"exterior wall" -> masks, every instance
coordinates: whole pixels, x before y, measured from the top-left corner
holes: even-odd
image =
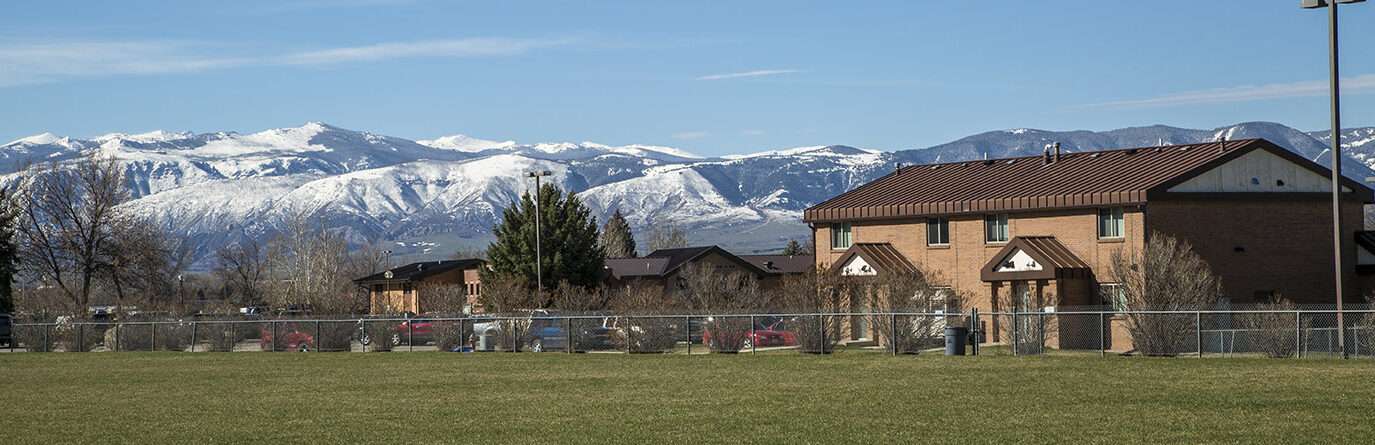
[[[950,217],[950,244],[946,246],[926,246],[925,219],[869,223],[853,223],[851,233],[853,242],[888,243],[919,267],[934,274],[940,284],[948,285],[971,299],[970,305],[984,312],[993,310],[994,286],[1010,286],[1010,283],[988,283],[981,280],[980,271],[1007,243],[985,243],[983,215],[958,215]],[[1144,239],[1144,217],[1139,208],[1129,207],[1124,210],[1124,238],[1100,241],[1097,235],[1097,208],[1009,214],[1009,239],[1019,236],[1052,236],[1088,264],[1097,280],[1109,280],[1112,254],[1119,249],[1140,249]],[[813,234],[818,247],[816,258],[818,267],[829,267],[844,251],[829,249],[830,229],[829,225],[817,224]],[[1097,299],[1092,296],[1092,282],[1086,282],[1073,290],[1073,304],[1097,304]]]
[[[1299,304],[1333,304],[1334,300],[1330,196],[1323,194],[1266,194],[1262,200],[1240,193],[1195,195],[1170,194],[1147,204],[1147,222],[1150,230],[1189,241],[1195,250],[1222,280],[1223,293],[1239,303],[1252,302],[1256,297],[1275,292]],[[1343,207],[1343,227],[1344,289],[1349,301],[1359,301],[1360,293],[1354,273],[1356,254],[1354,236],[1364,226],[1364,210],[1361,203],[1349,199]]]

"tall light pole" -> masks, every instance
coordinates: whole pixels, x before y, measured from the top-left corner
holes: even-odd
[[[1358,3],[1365,0],[1301,0],[1301,7],[1306,9],[1327,8],[1329,13],[1330,91],[1331,135],[1331,176],[1333,227],[1333,240],[1337,335],[1337,344],[1343,358],[1347,357],[1345,342],[1345,327],[1343,313],[1343,286],[1342,247],[1343,235],[1341,231],[1340,190],[1341,167],[1340,136],[1341,128],[1340,121],[1338,45],[1338,4]]]
[[[536,230],[535,234],[537,285],[537,291],[542,291],[542,270],[541,243],[540,237],[542,229],[541,230],[540,191],[541,191],[540,178],[553,175],[551,171],[546,170],[542,171],[533,171],[526,174],[527,177],[534,178],[535,182],[535,212]]]

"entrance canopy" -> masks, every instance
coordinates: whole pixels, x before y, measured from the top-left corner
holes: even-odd
[[[1088,277],[1089,266],[1055,238],[1051,236],[1026,236],[1014,238],[989,261],[981,270],[981,280],[986,281],[1007,281]]]
[[[889,243],[854,243],[830,268],[827,273],[844,276],[876,276],[880,274],[915,273],[919,270]]]

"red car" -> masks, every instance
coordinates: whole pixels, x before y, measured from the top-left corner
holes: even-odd
[[[774,317],[763,317],[756,320],[752,336],[747,331],[741,347],[742,351],[757,347],[797,346],[797,341],[795,333],[784,328],[782,319]],[[702,338],[703,344],[713,345],[712,333],[709,328],[704,328]],[[709,322],[703,326],[710,326]]]
[[[283,342],[278,344],[275,350],[307,352],[314,348],[314,339],[312,335],[303,330],[298,328],[295,324],[278,324],[275,330],[283,334]],[[270,351],[274,350],[273,342],[274,338],[273,329],[271,323],[260,330],[260,347],[265,351]]]
[[[393,346],[398,346],[404,344],[425,344],[434,340],[433,325],[433,321],[426,318],[411,318],[400,323],[395,329],[390,340]]]

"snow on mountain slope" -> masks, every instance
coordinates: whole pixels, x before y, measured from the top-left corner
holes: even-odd
[[[458,135],[445,136],[430,140],[419,140],[417,143],[428,146],[443,149],[454,150],[471,153],[478,153],[487,150],[507,150],[514,147],[517,144],[511,140],[499,142],[475,138],[465,135],[458,134]]]
[[[1265,137],[1308,158],[1324,161],[1324,144],[1314,136],[1274,123],[1253,122],[1205,130],[1158,126],[1136,127],[1100,132],[1020,129],[986,132],[925,149],[881,152],[840,145],[802,147],[704,159],[678,149],[648,145],[611,146],[587,142],[523,144],[454,136],[419,142],[314,123],[247,134],[221,132],[198,134],[162,131],[134,134],[114,133],[86,140],[41,133],[0,146],[0,167],[12,172],[23,164],[54,161],[64,166],[86,153],[110,154],[121,161],[134,199],[123,206],[152,219],[172,233],[191,239],[205,268],[217,247],[246,237],[265,241],[289,214],[302,214],[358,244],[386,242],[401,257],[408,254],[442,256],[461,247],[485,247],[502,209],[533,185],[523,174],[532,170],[552,170],[552,181],[583,198],[601,221],[616,208],[626,214],[635,232],[643,236],[651,227],[669,222],[686,226],[696,242],[721,244],[742,251],[767,250],[809,233],[800,220],[801,210],[892,171],[899,165],[1038,154],[1047,143],[1058,142],[1069,151],[1201,142],[1224,138]],[[1375,129],[1347,130],[1347,153],[1366,163],[1348,162],[1346,174],[1363,179],[1375,156]],[[9,183],[28,172],[0,175],[0,183]]]

